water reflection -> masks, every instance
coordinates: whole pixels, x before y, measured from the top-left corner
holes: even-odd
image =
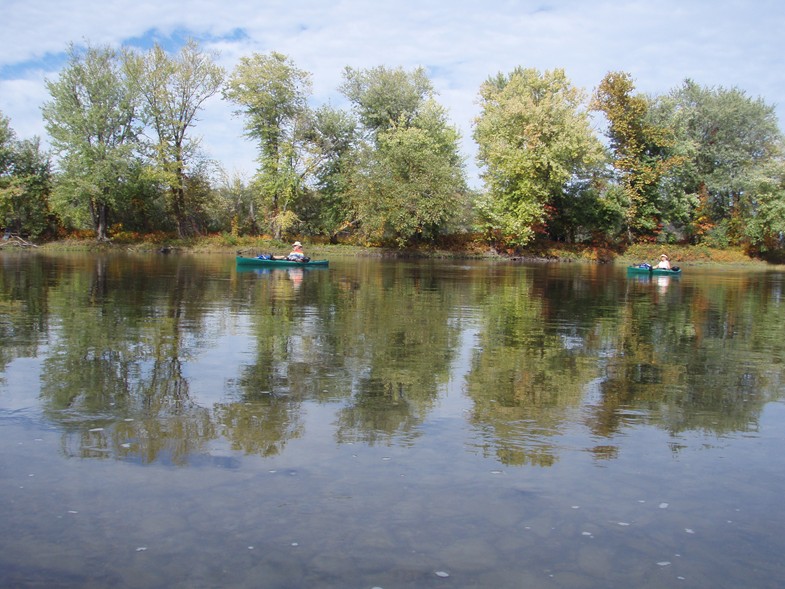
[[[0,358],[6,367],[17,358],[40,356],[40,396],[45,418],[62,427],[66,455],[187,464],[190,456],[200,454],[212,439],[224,438],[240,451],[270,457],[304,433],[300,414],[304,400],[338,404],[333,434],[337,442],[413,444],[421,434],[421,427],[450,382],[450,371],[465,332],[474,337],[461,387],[471,404],[468,421],[477,432],[469,446],[506,465],[552,466],[559,458],[559,446],[550,442],[578,419],[599,438],[610,438],[629,425],[650,422],[674,434],[687,429],[720,433],[754,431],[763,404],[782,395],[783,315],[780,274],[716,276],[626,277],[610,268],[526,267],[482,264],[357,262],[338,264],[338,270],[266,269],[238,272],[222,258],[105,256],[7,257],[0,275],[4,322]],[[592,450],[605,460],[617,456],[617,448],[599,443]]]
[[[0,256],[0,517],[6,533],[0,543],[0,585],[161,587],[428,586],[448,570],[450,587],[663,587],[687,581],[694,586],[780,586],[784,580],[778,491],[785,482],[778,460],[781,450],[785,344],[781,273],[692,271],[675,280],[641,280],[613,267],[436,261],[331,260],[330,269],[237,272],[231,256],[11,255]]]

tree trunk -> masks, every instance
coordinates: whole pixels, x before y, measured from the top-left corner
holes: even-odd
[[[172,211],[174,215],[178,236],[180,238],[188,237],[189,233],[185,212],[184,193],[184,189],[181,187],[172,187]]]
[[[108,215],[108,207],[105,203],[92,201],[91,199],[89,207],[97,242],[102,242],[109,241],[107,233],[108,233],[107,221]]]
[[[98,222],[96,232],[98,241],[109,241],[108,237],[107,216],[108,218],[107,209],[108,209],[107,205],[103,203],[99,203],[98,208]]]

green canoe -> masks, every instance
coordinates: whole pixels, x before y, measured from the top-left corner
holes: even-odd
[[[668,276],[677,276],[681,275],[681,269],[677,268],[668,270],[645,266],[627,266],[627,275],[645,275]]]
[[[288,260],[268,259],[250,257],[236,256],[236,263],[238,266],[251,267],[328,267],[328,260],[311,260],[307,262],[301,262]]]

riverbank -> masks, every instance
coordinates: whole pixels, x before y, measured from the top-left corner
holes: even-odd
[[[763,260],[752,258],[739,248],[716,249],[700,245],[696,246],[649,244],[637,244],[622,250],[585,245],[539,242],[526,249],[500,251],[478,240],[451,241],[440,245],[424,245],[402,249],[344,244],[333,244],[303,240],[308,255],[314,258],[336,257],[443,258],[484,259],[527,262],[633,264],[657,261],[662,253],[667,253],[673,264],[697,264],[768,265]],[[218,235],[183,240],[146,238],[118,240],[103,243],[90,239],[67,239],[34,245],[37,251],[113,251],[169,253],[211,253],[231,255],[255,255],[261,253],[287,253],[291,245],[287,242],[261,237],[237,237]]]

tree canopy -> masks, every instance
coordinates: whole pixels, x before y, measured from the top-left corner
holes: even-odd
[[[157,44],[146,52],[100,46],[69,46],[68,61],[56,79],[46,83],[50,96],[42,110],[54,155],[54,172],[38,138],[17,140],[8,120],[0,117],[0,213],[6,226],[42,233],[49,227],[91,228],[100,241],[123,229],[176,232],[180,238],[210,230],[234,235],[266,233],[279,238],[311,235],[404,246],[456,233],[479,235],[495,245],[513,249],[543,239],[624,245],[638,241],[683,242],[743,246],[753,253],[783,249],[785,242],[785,164],[781,129],[773,107],[735,88],[705,87],[691,80],[663,94],[648,96],[637,92],[630,73],[610,71],[590,93],[574,86],[561,69],[545,71],[520,66],[488,77],[478,89],[479,112],[473,126],[482,183],[477,191],[468,190],[459,134],[425,69],[380,66],[364,69],[345,67],[339,90],[347,106],[314,103],[311,75],[287,56],[274,51],[242,57],[227,78],[215,55],[190,39],[173,55]],[[251,179],[225,173],[201,149],[193,130],[200,114],[217,94],[234,106],[258,152],[258,168]]]
[[[462,159],[459,153],[459,132],[448,122],[445,110],[437,103],[433,89],[422,68],[409,71],[379,67],[368,70],[345,69],[342,90],[350,101],[369,139],[362,149],[360,164],[352,179],[351,200],[360,222],[360,231],[371,241],[382,243],[392,241],[401,246],[417,241],[433,241],[467,203],[467,191]]]
[[[118,199],[124,192],[118,188],[129,176],[131,162],[141,129],[138,121],[139,93],[117,52],[108,46],[101,47],[87,46],[84,50],[70,45],[68,63],[56,81],[47,81],[47,87],[52,98],[43,106],[43,115],[54,150],[60,155],[59,165],[60,169],[54,196],[62,212],[77,219],[88,212],[98,240],[107,240],[110,211],[120,206]]]
[[[198,225],[194,220],[199,208],[194,193],[188,190],[189,186],[196,186],[199,182],[189,182],[189,165],[197,158],[198,140],[191,136],[190,132],[197,119],[197,115],[207,100],[220,91],[225,75],[223,69],[215,64],[214,56],[203,51],[194,40],[189,40],[174,57],[169,55],[158,43],[143,56],[136,56],[133,60],[134,81],[144,101],[144,120],[154,131],[155,140],[151,147],[151,158],[155,165],[151,168],[153,177],[165,185],[170,195],[169,210],[174,219],[179,237],[184,237],[198,232]]]
[[[475,122],[474,136],[479,148],[479,160],[483,167],[482,176],[488,190],[480,205],[485,229],[491,233],[498,232],[505,241],[524,246],[554,217],[556,211],[550,207],[565,190],[569,182],[586,169],[599,164],[603,157],[601,145],[592,132],[585,108],[585,96],[580,90],[571,85],[563,70],[540,72],[519,67],[507,75],[501,73],[483,83],[480,89],[481,112]]]
[[[223,92],[224,98],[238,105],[237,113],[245,118],[246,135],[259,143],[259,167],[255,182],[261,205],[267,216],[266,224],[278,238],[299,220],[294,209],[297,201],[302,195],[304,177],[307,171],[303,157],[305,152],[303,145],[311,114],[307,102],[311,89],[310,74],[300,69],[285,55],[273,51],[270,55],[258,54],[242,58],[232,74]]]
[[[666,95],[654,99],[651,117],[660,125],[672,130],[680,165],[667,175],[670,201],[689,199],[690,206],[685,213],[673,216],[672,221],[685,227],[685,234],[692,239],[715,238],[722,242],[759,242],[747,230],[751,223],[760,227],[758,215],[761,188],[770,198],[782,165],[782,137],[773,107],[747,96],[739,89],[701,87],[692,80],[685,80],[683,84]],[[774,218],[763,224],[775,223]]]
[[[634,83],[630,75],[623,72],[611,72],[604,77],[596,91],[592,104],[593,108],[602,112],[608,121],[607,135],[612,149],[612,161],[623,191],[625,215],[625,229],[630,243],[636,238],[656,235],[662,228],[663,207],[660,183],[664,175],[681,161],[668,151],[673,146],[672,129],[652,123],[649,117],[649,101],[644,95],[634,94]]]
[[[39,138],[17,140],[16,134],[10,126],[10,122],[0,111],[0,221],[6,230],[38,237],[53,229],[53,225],[48,202],[50,197],[52,176],[49,156],[41,147]]]

